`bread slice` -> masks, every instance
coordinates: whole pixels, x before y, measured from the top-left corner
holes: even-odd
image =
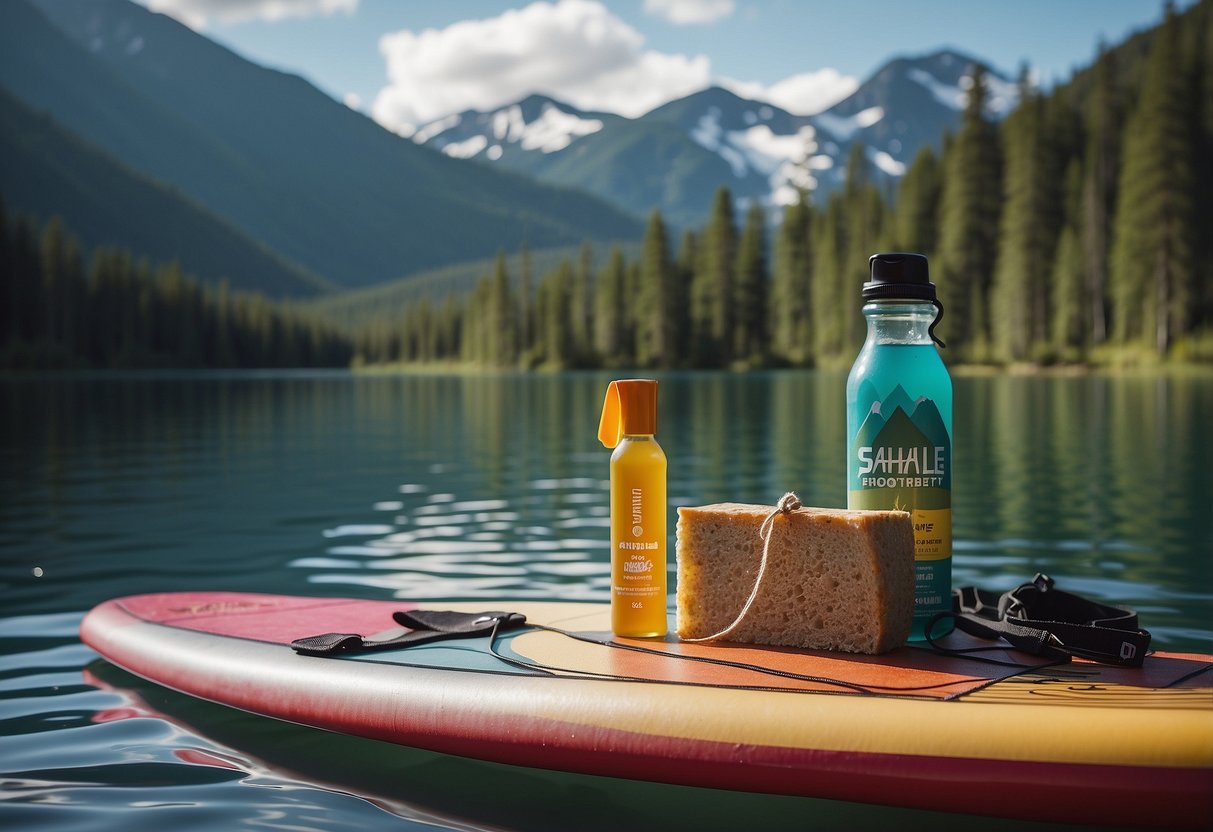
[[[727,636],[730,641],[876,654],[904,645],[911,629],[915,589],[914,542],[910,515],[905,512],[806,508],[774,518],[766,570],[757,595],[742,623]],[[683,638],[704,638],[722,631],[734,621],[753,589],[764,545],[759,533],[763,520],[775,509],[769,506],[728,503],[677,509],[677,634]]]

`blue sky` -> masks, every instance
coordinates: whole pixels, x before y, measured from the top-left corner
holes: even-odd
[[[586,109],[605,109],[632,115],[715,82],[757,98],[765,98],[793,110],[811,111],[840,98],[892,56],[926,53],[947,46],[977,56],[1012,75],[1025,60],[1045,83],[1064,78],[1091,59],[1101,38],[1112,44],[1160,19],[1162,5],[1154,0],[852,0],[838,3],[813,0],[557,0],[531,3],[484,0],[405,2],[398,0],[142,0],[151,7],[176,16],[254,61],[301,74],[334,97],[371,113],[384,124],[407,133],[412,126],[470,106],[485,109],[515,100],[530,91],[547,92]]]

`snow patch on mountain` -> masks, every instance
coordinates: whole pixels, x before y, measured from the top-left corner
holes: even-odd
[[[804,161],[815,147],[815,129],[811,126],[801,127],[796,133],[780,135],[774,133],[768,125],[761,124],[742,131],[730,131],[726,133],[727,141],[744,155],[753,170],[769,175],[776,172],[787,161]]]
[[[1019,89],[1016,82],[1002,79],[991,73],[987,73],[985,77],[988,96],[986,104],[986,111],[999,118],[1006,116],[1015,107],[1019,100]]]
[[[434,137],[459,125],[462,119],[461,114],[453,114],[425,125],[416,130],[411,137],[415,143],[424,144]]]
[[[745,156],[724,140],[724,131],[721,124],[721,109],[713,106],[701,117],[690,131],[689,135],[691,139],[704,148],[717,154],[729,164],[735,177],[744,178],[748,171],[748,166]]]
[[[767,123],[757,123],[743,130],[723,130],[722,113],[719,107],[714,106],[701,116],[689,132],[690,138],[702,147],[720,156],[730,167],[735,178],[742,179],[753,174],[765,178],[770,185],[773,203],[784,204],[780,199],[795,199],[795,188],[810,189],[817,184],[809,172],[816,148],[816,129],[810,125],[801,126],[795,133],[775,133]],[[768,120],[771,115],[760,112],[756,115]]]
[[[869,127],[878,122],[885,116],[884,109],[879,106],[873,106],[849,116],[840,116],[829,113],[821,113],[813,117],[816,124],[840,141],[849,141],[859,130]]]
[[[925,87],[940,103],[957,111],[963,110],[967,104],[969,92],[973,83],[972,75],[967,74],[961,77],[957,85],[947,84],[942,82],[922,68],[913,68],[907,71],[907,77]],[[1001,118],[1011,111],[1018,101],[1019,95],[1017,83],[1005,80],[993,73],[986,73],[985,80],[987,95],[985,109],[988,114]]]
[[[548,103],[543,108],[538,118],[528,123],[523,116],[522,108],[517,104],[494,113],[492,120],[493,137],[500,141],[519,144],[523,150],[538,150],[546,154],[564,149],[577,137],[591,134],[602,129],[603,121],[596,119],[584,119]]]
[[[540,118],[530,124],[522,139],[523,149],[539,149],[545,153],[551,153],[567,147],[574,139],[597,132],[603,128],[603,122],[598,119],[586,119],[563,111],[552,105],[548,105],[541,114]]]
[[[957,86],[943,83],[924,69],[915,67],[908,70],[906,74],[909,79],[918,83],[927,89],[939,103],[958,111],[963,110],[967,101],[967,92]]]
[[[493,162],[501,157],[504,151],[501,144],[515,144],[525,151],[537,151],[547,155],[563,150],[576,139],[600,131],[604,125],[600,119],[582,117],[548,102],[532,121],[527,122],[522,106],[515,104],[486,115],[468,114],[453,114],[421,126],[410,136],[415,143],[424,144],[441,137],[464,124],[463,138],[455,138],[456,132],[440,145],[442,153],[459,158],[471,158],[488,150],[486,157]]]
[[[474,135],[461,142],[451,142],[445,145],[441,149],[444,154],[456,158],[470,158],[475,156],[485,149],[489,140],[483,135]]]
[[[879,169],[890,176],[899,177],[903,175],[906,171],[906,165],[886,152],[868,148],[868,157],[872,163],[876,165]]]

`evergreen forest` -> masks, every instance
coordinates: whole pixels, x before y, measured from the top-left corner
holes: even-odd
[[[937,150],[923,147],[894,188],[873,179],[861,145],[852,148],[844,187],[819,200],[807,192],[772,227],[766,208],[736,205],[726,187],[718,189],[704,227],[673,232],[656,210],[650,215],[638,256],[617,245],[602,259],[584,243],[579,253],[536,275],[525,243],[510,270],[504,251],[471,292],[417,296],[397,315],[343,329],[288,305],[197,284],[172,263],[152,265],[118,249],[97,249],[86,270],[79,245],[55,218],[39,230],[23,217],[0,221],[0,278],[6,290],[0,366],[323,366],[442,363],[501,368],[739,368],[763,366],[835,366],[851,360],[864,337],[859,295],[870,253],[913,250],[927,254],[946,314],[940,326],[948,361],[978,364],[1106,364],[1213,361],[1213,2],[1204,0],[1181,15],[1168,6],[1162,24],[1114,49],[1103,48],[1091,66],[1045,94],[1021,71],[1019,105],[1000,123],[986,116],[984,71],[977,66],[959,128]]]
[[[225,282],[215,287],[205,286],[184,273],[177,262],[153,264],[117,247],[98,247],[87,260],[80,243],[56,216],[41,227],[23,217],[7,217],[0,205],[0,286],[5,287],[0,312],[0,368],[267,368],[348,366],[353,355],[349,338],[332,326],[258,294],[230,292]]]

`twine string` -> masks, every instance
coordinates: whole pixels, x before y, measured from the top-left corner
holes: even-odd
[[[793,492],[787,492],[780,498],[775,507],[766,517],[760,527],[759,532],[763,545],[759,567],[755,578],[753,587],[745,603],[732,623],[717,633],[704,637],[680,639],[686,642],[703,642],[719,640],[731,634],[743,623],[759,593],[768,563],[770,543],[776,518],[781,515],[789,515],[802,507],[800,500]]]

